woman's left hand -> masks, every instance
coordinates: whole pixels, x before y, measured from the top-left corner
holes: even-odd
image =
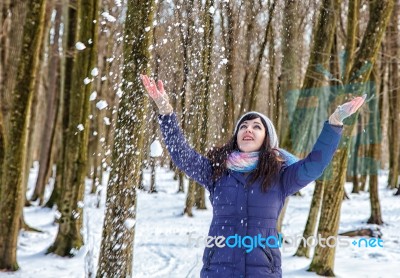
[[[343,120],[348,117],[355,113],[363,104],[367,96],[367,94],[365,94],[361,97],[357,97],[352,100],[352,101],[344,103],[343,105],[339,105],[335,111],[329,118],[329,124],[336,125],[343,125]]]

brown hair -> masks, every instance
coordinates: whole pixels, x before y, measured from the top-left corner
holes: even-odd
[[[248,114],[239,122],[238,127],[246,120],[252,120],[258,118],[260,119],[265,129],[266,135],[259,152],[259,159],[257,167],[253,172],[253,177],[248,184],[254,183],[257,179],[262,178],[262,191],[266,192],[271,185],[273,180],[279,172],[280,169],[284,160],[277,155],[276,149],[271,148],[268,133],[267,126],[264,120],[258,114]],[[213,169],[213,180],[215,181],[221,177],[227,169],[226,164],[226,160],[231,153],[239,150],[237,142],[237,135],[239,128],[238,128],[233,136],[225,145],[211,149],[206,156],[211,160]]]

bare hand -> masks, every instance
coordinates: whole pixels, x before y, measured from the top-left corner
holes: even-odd
[[[140,75],[143,84],[146,90],[150,96],[155,102],[157,106],[159,109],[160,114],[171,114],[173,111],[173,109],[169,102],[169,98],[164,89],[163,84],[161,80],[158,80],[157,84],[157,86],[155,80],[151,79],[146,75]]]

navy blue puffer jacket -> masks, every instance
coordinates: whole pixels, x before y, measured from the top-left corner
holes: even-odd
[[[251,173],[248,177],[241,173],[229,170],[217,181],[212,181],[212,166],[209,160],[192,149],[186,141],[178,125],[175,114],[159,116],[159,121],[167,148],[175,164],[190,177],[206,188],[212,196],[213,216],[208,235],[217,237],[244,236],[267,238],[271,236],[278,238],[276,227],[277,220],[286,198],[319,177],[331,160],[338,146],[342,131],[342,127],[332,126],[326,121],[319,137],[312,150],[307,157],[290,165],[284,164],[278,177],[267,192],[262,192],[260,179],[251,185],[247,185],[246,179],[251,178]],[[281,262],[281,256],[279,248],[262,247],[258,246],[250,250],[244,246],[231,248],[227,245],[220,247],[214,246],[210,248],[205,248],[203,255],[203,267],[201,271],[201,278],[207,278],[244,277],[249,278],[258,277],[282,277]]]

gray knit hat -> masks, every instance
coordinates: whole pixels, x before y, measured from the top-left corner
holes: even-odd
[[[254,111],[250,111],[241,116],[239,120],[237,122],[234,130],[234,134],[236,134],[238,127],[239,124],[244,117],[250,114],[255,114],[257,115],[264,120],[267,125],[267,129],[269,138],[270,138],[270,142],[271,148],[278,148],[279,146],[278,137],[274,126],[271,120],[265,115],[261,113]]]

